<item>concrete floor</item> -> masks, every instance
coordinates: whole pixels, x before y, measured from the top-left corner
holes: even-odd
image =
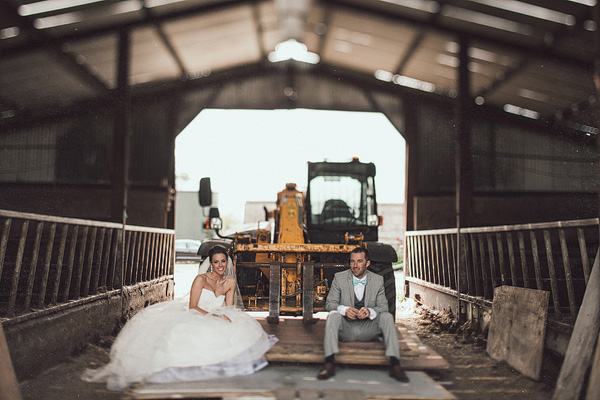
[[[297,391],[312,390],[322,393],[330,391],[335,391],[339,392],[348,391],[360,394],[365,398],[392,399],[456,399],[453,395],[423,372],[415,371],[408,371],[409,383],[398,382],[389,377],[387,369],[359,368],[340,367],[336,369],[336,375],[328,380],[324,381],[317,380],[316,376],[319,371],[319,365],[305,365],[271,364],[264,369],[252,375],[239,377],[223,378],[209,381],[168,384],[146,384],[130,392],[132,398],[139,399],[184,398],[189,397],[196,398],[220,396],[224,397],[251,396],[256,399],[270,399],[277,396],[278,391],[283,388],[292,388]]]
[[[262,390],[280,390],[287,387],[294,387],[303,390],[310,388],[323,391],[330,388],[359,390],[364,394],[376,396],[379,391],[389,398],[414,398],[421,399],[440,394],[442,399],[453,398],[464,400],[478,400],[492,398],[496,400],[546,400],[552,397],[555,381],[553,360],[545,360],[546,371],[538,383],[521,375],[505,363],[496,361],[488,356],[481,344],[471,342],[460,336],[435,329],[425,317],[416,313],[408,300],[400,304],[397,315],[397,322],[413,330],[422,342],[432,348],[450,364],[450,370],[426,373],[413,371],[408,371],[410,382],[405,384],[394,381],[387,375],[387,369],[339,367],[335,378],[326,382],[317,381],[315,377],[319,369],[318,365],[289,366],[283,367],[273,364],[255,375],[234,378],[238,388],[247,387]],[[83,382],[79,377],[85,368],[96,368],[107,362],[110,345],[110,340],[101,345],[90,345],[79,354],[73,356],[69,362],[58,365],[30,380],[19,383],[23,400],[114,400],[140,398],[142,392],[112,392],[107,390],[104,384]],[[177,274],[180,279],[176,281],[176,291],[185,293],[190,287],[181,281],[186,275],[192,279],[197,270],[197,265],[187,264],[177,267],[183,269]],[[215,386],[208,386],[204,383],[196,386],[194,390],[205,390],[203,397],[207,398],[207,390],[215,390]],[[139,386],[137,390],[151,390],[150,386]],[[252,391],[247,391],[248,395],[253,398]],[[182,390],[190,384],[182,384]],[[222,382],[219,387],[228,387]],[[240,391],[233,395],[239,398]],[[273,397],[272,392],[265,393]],[[278,381],[279,387],[273,385]],[[222,397],[228,398],[224,392]]]

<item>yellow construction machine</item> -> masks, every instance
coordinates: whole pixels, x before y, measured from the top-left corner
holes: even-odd
[[[308,183],[306,193],[298,191],[295,184],[287,183],[285,189],[278,193],[275,210],[265,212],[265,220],[271,222],[260,224],[257,220],[257,228],[225,237],[218,232],[222,225],[217,208],[212,207],[212,197],[209,178],[203,178],[200,183],[199,204],[209,210],[206,226],[216,231],[219,238],[204,240],[197,253],[205,258],[209,248],[216,244],[221,244],[228,248],[233,261],[244,308],[248,310],[269,310],[268,323],[277,323],[280,315],[302,315],[305,323],[312,323],[313,313],[324,310],[326,297],[335,272],[348,268],[349,252],[357,246],[367,247],[371,256],[370,270],[384,276],[390,311],[394,314],[396,291],[392,263],[397,262],[397,255],[392,246],[378,242],[378,228],[382,220],[378,215],[375,191],[375,166],[371,163],[361,163],[358,158],[346,163],[322,162],[308,164]]]

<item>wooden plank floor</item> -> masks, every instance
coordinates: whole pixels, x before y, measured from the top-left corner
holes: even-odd
[[[279,341],[266,355],[267,360],[271,362],[292,363],[322,363],[324,359],[323,346],[325,320],[318,319],[315,324],[306,326],[302,324],[301,318],[281,318],[278,324],[268,324],[265,318],[256,318],[267,333],[276,335]],[[407,370],[425,370],[448,369],[449,365],[443,358],[429,347],[422,344],[418,337],[412,330],[400,325],[398,328],[401,362],[402,367]],[[336,358],[336,363],[354,365],[389,365],[389,360],[385,355],[385,347],[383,342],[379,341],[371,342],[341,342],[339,346],[340,352]]]

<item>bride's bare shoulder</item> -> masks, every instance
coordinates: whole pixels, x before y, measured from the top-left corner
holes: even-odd
[[[206,274],[200,274],[196,276],[192,284],[194,285],[203,284],[205,281],[206,283]]]
[[[235,285],[236,280],[234,276],[230,275],[225,275],[227,276],[224,276],[226,286],[227,285]]]

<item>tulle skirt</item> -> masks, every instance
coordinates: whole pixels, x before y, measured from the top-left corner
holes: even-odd
[[[224,314],[231,318],[232,323],[211,314],[204,315],[194,310],[189,310],[186,298],[153,305],[136,314],[123,328],[111,348],[109,364],[99,369],[85,371],[83,380],[97,382],[107,382],[107,387],[112,390],[123,390],[133,383],[142,381],[155,382],[196,381],[219,377],[251,374],[267,365],[264,355],[278,340],[273,336],[268,336],[257,321],[248,315],[233,307],[222,307],[214,310],[212,314]]]

